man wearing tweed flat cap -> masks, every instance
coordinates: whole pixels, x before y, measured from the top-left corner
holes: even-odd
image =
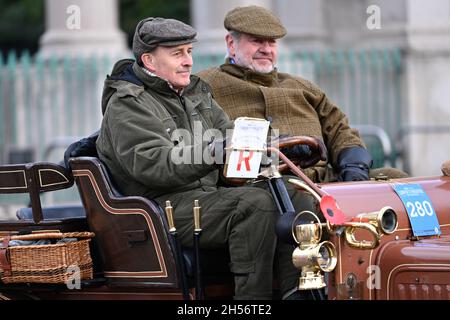
[[[257,6],[248,6],[234,8],[225,15],[224,26],[228,31],[226,38],[228,57],[223,65],[200,72],[197,74],[211,86],[215,99],[232,119],[243,116],[265,118],[270,121],[272,128],[277,129],[284,135],[307,135],[321,137],[329,152],[328,162],[320,161],[314,166],[303,170],[315,182],[324,182],[366,180],[381,173],[391,178],[398,178],[407,176],[404,172],[391,168],[371,169],[372,159],[357,131],[349,127],[347,116],[331,101],[321,89],[311,82],[298,76],[278,72],[276,68],[278,53],[278,45],[277,40],[285,36],[287,32],[279,18],[267,9]]]
[[[352,181],[365,180],[382,173],[390,178],[399,178],[407,176],[404,172],[393,168],[371,169],[372,159],[357,131],[350,127],[346,115],[331,101],[321,89],[311,82],[298,76],[278,72],[276,66],[278,54],[277,39],[286,36],[286,30],[279,18],[267,9],[257,6],[248,6],[234,8],[225,15],[224,27],[229,31],[225,38],[228,52],[228,56],[224,64],[218,67],[199,72],[198,75],[211,86],[214,98],[232,119],[244,116],[259,118],[265,118],[271,122],[271,127],[283,135],[305,135],[314,136],[324,141],[328,152],[328,161],[320,161],[311,167],[302,169],[306,175],[316,182]],[[296,289],[297,284],[285,279],[293,279],[293,277],[285,277],[280,282],[280,291],[284,297],[302,296]],[[295,273],[294,266],[280,262],[279,268],[284,270],[284,274]]]

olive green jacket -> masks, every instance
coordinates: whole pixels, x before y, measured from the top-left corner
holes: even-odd
[[[197,74],[211,86],[214,98],[230,117],[232,119],[243,116],[262,118],[272,121],[271,125],[272,129],[278,129],[281,134],[318,136],[323,138],[329,152],[329,161],[333,167],[336,167],[339,154],[345,148],[364,145],[357,131],[349,127],[348,120],[345,114],[334,104],[328,98],[316,85],[304,79],[275,71],[268,74],[263,74],[232,64],[228,61],[219,67],[202,71]],[[322,161],[312,168],[304,170],[308,176],[318,182],[334,180],[334,173],[326,168],[326,164]]]
[[[202,155],[213,137],[203,134],[205,130],[213,128],[223,131],[230,126],[229,118],[212,98],[208,85],[195,76],[191,76],[191,83],[180,96],[171,89],[165,80],[147,75],[133,60],[120,60],[114,67],[112,73],[105,81],[102,103],[102,108],[104,115],[97,144],[99,157],[109,169],[115,183],[124,195],[139,195],[154,198],[165,194],[199,188],[215,188],[218,180],[218,169],[212,162],[206,163]],[[197,134],[193,135],[195,129]]]

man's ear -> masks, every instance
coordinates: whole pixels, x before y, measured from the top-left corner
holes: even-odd
[[[154,63],[154,57],[149,53],[145,53],[141,55],[141,60],[145,68],[147,68],[149,71],[154,72],[155,68]]]
[[[230,57],[234,57],[235,55],[235,41],[233,37],[229,34],[227,34],[225,38],[227,46],[227,49]]]

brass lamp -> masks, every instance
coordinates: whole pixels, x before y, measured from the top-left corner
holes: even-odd
[[[324,278],[323,272],[329,272],[333,271],[337,263],[336,250],[333,244],[329,241],[320,242],[322,235],[322,226],[318,217],[313,213],[309,211],[305,211],[298,213],[293,222],[292,229],[292,234],[298,246],[294,251],[292,255],[292,260],[295,267],[301,270],[301,275],[299,281],[299,290],[318,289],[325,287],[326,285]],[[314,217],[317,223],[312,222],[304,224],[297,224],[295,223],[302,214],[308,214]]]

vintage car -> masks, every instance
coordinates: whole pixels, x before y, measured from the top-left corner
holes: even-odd
[[[4,165],[0,167],[0,193],[30,193],[30,207],[17,210],[17,220],[0,221],[0,299],[231,299],[233,294],[233,278],[228,269],[229,256],[225,249],[182,248],[178,241],[170,202],[164,209],[152,200],[136,196],[122,196],[115,187],[104,164],[96,157],[78,157],[70,160],[71,170],[54,163],[42,162],[19,165]],[[391,180],[381,179],[369,181],[321,184],[316,185],[300,174],[300,178],[289,180],[302,192],[310,193],[316,204],[311,210],[297,213],[289,211],[289,198],[278,189],[281,167],[269,166],[260,176],[272,183],[283,224],[280,237],[298,243],[293,253],[293,264],[301,270],[300,290],[313,290],[317,299],[339,300],[352,299],[377,300],[408,299],[450,299],[450,171],[447,164],[440,176]],[[11,241],[45,238],[65,238],[65,234],[72,238],[76,235],[89,234],[87,260],[75,271],[71,271],[64,257],[57,256],[57,264],[51,265],[52,256],[43,258],[39,265],[31,263],[46,254],[61,255],[54,249],[60,244],[32,244],[27,251],[20,252],[26,245],[11,246]],[[71,187],[75,182],[83,204],[73,206],[41,207],[40,193]],[[201,237],[201,203],[193,206],[195,219],[194,239]],[[286,166],[296,173],[291,163],[280,154]],[[30,251],[43,250],[33,257]],[[77,254],[80,260],[86,252]],[[52,273],[60,273],[56,279]],[[275,280],[274,293],[278,289]]]

